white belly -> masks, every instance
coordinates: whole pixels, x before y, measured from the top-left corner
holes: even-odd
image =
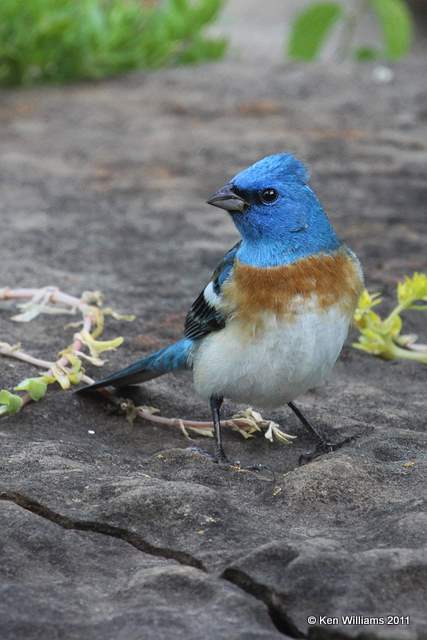
[[[202,397],[207,398],[214,395],[262,407],[275,407],[289,402],[309,389],[320,384],[330,372],[338,357],[348,332],[350,319],[337,305],[322,312],[309,311],[296,315],[290,322],[287,318],[279,319],[272,314],[264,317],[263,328],[250,337],[241,327],[238,320],[230,320],[225,328],[204,338],[195,350],[193,364],[195,389]]]

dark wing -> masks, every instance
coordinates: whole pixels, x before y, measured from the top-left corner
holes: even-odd
[[[240,241],[226,254],[221,262],[217,267],[212,276],[211,280],[195,301],[187,315],[185,323],[185,337],[191,339],[199,339],[210,333],[224,328],[226,319],[220,308],[222,286],[229,276],[233,267],[237,251],[240,246]]]

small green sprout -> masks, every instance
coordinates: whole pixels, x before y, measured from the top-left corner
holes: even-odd
[[[40,289],[0,289],[0,300],[26,300],[18,304],[21,312],[11,318],[16,322],[24,323],[29,322],[43,314],[81,314],[81,321],[66,325],[80,328],[80,332],[76,333],[72,343],[62,350],[55,361],[42,360],[20,350],[20,345],[12,346],[4,342],[0,342],[0,355],[15,358],[45,370],[42,376],[26,378],[13,388],[22,395],[14,394],[5,389],[0,391],[0,416],[19,412],[28,402],[41,400],[46,395],[49,385],[58,384],[62,390],[67,390],[83,381],[87,383],[93,382],[84,372],[82,360],[86,359],[96,366],[102,366],[105,361],[100,358],[100,354],[117,349],[123,342],[123,338],[119,337],[106,341],[98,340],[103,333],[106,315],[116,319],[133,321],[134,315],[122,315],[109,308],[104,309],[101,292],[84,292],[80,299],[64,293],[53,287],[45,287]]]
[[[17,413],[21,408],[23,403],[21,397],[17,395],[13,394],[6,390],[0,390],[0,415],[11,414]]]
[[[379,293],[371,294],[365,289],[360,297],[358,307],[354,315],[354,322],[360,332],[359,340],[352,345],[358,349],[370,353],[387,360],[400,359],[411,360],[427,364],[427,346],[417,343],[417,336],[401,334],[403,322],[401,316],[403,312],[410,310],[427,311],[427,274],[414,273],[412,277],[406,276],[404,280],[397,285],[397,305],[384,320],[372,309],[383,301]]]
[[[88,348],[90,355],[84,354],[82,355],[93,364],[97,366],[102,366],[105,362],[98,357],[103,352],[117,349],[123,342],[123,338],[121,337],[106,341],[102,341],[94,339],[94,334],[90,334],[87,330],[82,330],[78,335],[78,337],[83,344]]]
[[[18,385],[13,389],[16,391],[26,391],[34,402],[36,402],[43,398],[46,394],[48,386],[47,376],[42,376],[40,377],[28,378],[24,380]]]

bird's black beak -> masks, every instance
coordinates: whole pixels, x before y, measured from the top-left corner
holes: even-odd
[[[234,211],[243,212],[248,205],[243,198],[242,198],[233,191],[233,184],[227,184],[212,195],[207,201],[208,204],[215,206],[230,212]]]

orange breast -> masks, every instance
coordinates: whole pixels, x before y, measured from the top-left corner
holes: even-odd
[[[245,323],[258,324],[264,312],[270,312],[278,317],[286,317],[290,320],[305,306],[304,302],[313,301],[314,308],[323,311],[334,305],[339,305],[346,314],[353,315],[363,284],[358,266],[344,248],[332,254],[323,254],[302,259],[293,264],[267,268],[252,267],[236,260],[232,280],[223,286],[225,308]]]

